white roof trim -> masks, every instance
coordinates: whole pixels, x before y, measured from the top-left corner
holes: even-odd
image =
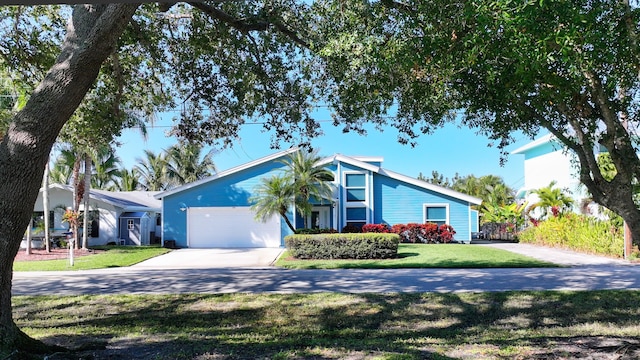
[[[255,160],[232,168],[224,171],[219,172],[209,177],[187,184],[181,186],[155,195],[154,197],[158,199],[178,193],[210,182],[218,179],[250,168],[276,159],[293,153],[300,149],[297,147],[293,147],[286,150],[275,153]]]
[[[477,205],[482,204],[482,199],[481,199],[465,194],[443,187],[439,186],[401,174],[375,166],[351,157],[337,154],[333,156],[323,159],[319,164],[324,164],[336,161],[342,162],[371,171],[375,173],[389,177],[421,188],[436,192]]]
[[[547,143],[552,142],[559,142],[553,134],[550,133],[540,138],[526,144],[512,151],[510,154],[523,154],[528,151],[532,149]]]
[[[360,161],[367,162],[376,162],[383,163],[384,159],[383,157],[377,156],[349,156],[352,158]]]

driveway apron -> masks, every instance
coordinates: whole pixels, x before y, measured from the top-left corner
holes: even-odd
[[[156,269],[160,270],[177,269],[229,268],[262,268],[271,266],[284,250],[283,248],[227,248],[205,249],[196,249],[188,248],[182,249],[174,250],[166,254],[158,256],[131,266],[132,269]]]

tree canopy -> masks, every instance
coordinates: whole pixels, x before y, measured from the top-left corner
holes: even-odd
[[[576,1],[404,1],[382,0],[377,2],[345,1],[316,3],[322,18],[334,17],[324,30],[327,34],[320,52],[332,74],[343,73],[333,77],[331,103],[336,109],[336,123],[344,123],[348,129],[358,129],[366,121],[396,126],[403,134],[401,141],[410,142],[455,116],[460,116],[464,124],[488,136],[502,150],[512,142],[511,134],[517,130],[534,137],[545,128],[577,155],[580,163],[580,179],[593,195],[594,200],[620,214],[630,225],[636,243],[640,241],[640,212],[633,201],[633,183],[640,175],[637,131],[640,120],[638,91],[640,87],[640,48],[638,44],[640,13],[637,2],[614,0]],[[601,175],[594,150],[599,145],[608,150],[618,174],[608,181]],[[388,118],[387,111],[397,109],[394,117]]]
[[[501,150],[512,141],[510,134],[517,130],[535,137],[541,127],[547,129],[579,157],[582,180],[596,201],[619,213],[630,225],[635,242],[640,240],[640,212],[633,201],[633,183],[640,175],[636,130],[640,122],[638,102],[640,51],[637,41],[640,10],[626,0],[542,1],[481,0],[469,1],[392,1],[330,0],[313,2],[290,0],[240,2],[223,0],[187,3],[105,4],[66,6],[0,7],[0,74],[6,73],[12,88],[27,89],[23,108],[13,113],[0,144],[0,213],[0,349],[32,349],[33,343],[20,332],[11,319],[11,266],[31,214],[49,154],[63,127],[72,119],[79,124],[69,131],[73,139],[89,144],[107,142],[122,128],[167,107],[180,109],[174,133],[187,139],[222,146],[230,145],[248,118],[260,118],[274,148],[282,142],[308,143],[320,130],[310,113],[320,101],[333,109],[334,124],[362,134],[364,124],[392,125],[400,131],[399,141],[409,143],[459,115],[463,123],[490,137]],[[593,150],[599,144],[608,150],[617,173],[610,181],[601,175]]]

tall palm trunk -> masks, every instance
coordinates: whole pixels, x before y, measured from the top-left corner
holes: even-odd
[[[88,152],[85,152],[84,157],[84,186],[83,207],[84,207],[82,244],[82,249],[87,249],[89,228],[88,224],[89,218],[89,197],[91,185],[91,170],[92,162],[91,157]]]
[[[79,206],[83,195],[81,188],[79,174],[80,174],[81,158],[80,156],[76,156],[74,163],[72,178],[73,189],[73,193],[72,210],[75,214],[79,214]],[[70,227],[72,232],[73,242],[76,249],[78,248],[78,228],[77,223],[72,223]]]

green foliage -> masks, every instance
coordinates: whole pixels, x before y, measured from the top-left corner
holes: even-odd
[[[356,0],[315,2],[318,13],[333,20],[319,25],[320,31],[325,34],[315,46],[326,62],[328,71],[336,76],[328,81],[329,102],[335,109],[335,122],[345,124],[345,131],[362,129],[365,122],[398,127],[401,142],[413,143],[423,134],[429,134],[444,123],[455,119],[489,137],[494,145],[503,150],[514,141],[512,134],[518,131],[535,138],[545,128],[573,153],[580,160],[580,179],[598,202],[624,216],[636,239],[640,238],[640,211],[632,201],[632,182],[640,176],[640,159],[637,155],[638,137],[632,134],[640,124],[640,83],[639,8],[636,4],[618,0],[572,1],[502,0],[492,1],[392,1],[364,2]],[[619,176],[612,182],[602,181],[593,150],[599,146],[607,147]]]
[[[504,205],[513,202],[514,198],[514,190],[507,186],[502,178],[494,175],[487,175],[476,177],[473,175],[469,175],[464,177],[458,177],[453,183],[451,189],[482,199],[484,203],[496,205]]]
[[[428,182],[432,184],[448,188],[451,188],[452,186],[459,178],[458,173],[451,179],[444,177],[444,175],[433,169],[430,177],[424,176],[421,172],[416,179]]]
[[[304,228],[300,229],[295,229],[295,234],[323,234],[336,233],[338,232],[334,229],[330,228]]]
[[[399,236],[394,234],[366,233],[360,233],[356,234],[331,234],[309,235],[290,235],[285,238],[285,244],[290,254],[297,259],[380,259],[391,258],[397,255]]]
[[[532,212],[536,209],[540,208],[542,210],[541,215],[541,219],[545,219],[552,216],[556,217],[570,211],[574,202],[574,201],[570,196],[566,195],[562,189],[554,187],[557,182],[552,181],[548,186],[531,191],[538,196],[539,200],[530,206],[527,212]]]
[[[178,186],[193,182],[211,176],[216,170],[215,164],[213,160],[214,150],[204,153],[201,145],[193,143],[180,143],[169,148],[166,152],[166,172],[167,180],[171,181],[172,186]]]
[[[571,213],[561,217],[553,217],[541,222],[536,226],[529,227],[519,234],[520,241],[526,243],[531,243],[546,246],[565,248],[578,251],[583,252],[616,257],[622,257],[623,247],[623,230],[618,221],[600,220],[591,216],[579,215]]]
[[[482,223],[506,223],[515,225],[517,228],[525,224],[525,210],[528,204],[526,202],[521,204],[515,203],[507,205],[497,205],[489,203],[486,204],[482,203],[483,215],[481,218]]]
[[[254,195],[248,200],[252,203],[251,207],[255,214],[255,218],[260,221],[266,221],[275,215],[279,215],[283,217],[291,231],[295,231],[294,227],[287,216],[288,210],[294,196],[294,189],[289,179],[282,176],[276,176],[274,175],[268,178],[262,178],[261,183],[254,188]]]
[[[299,214],[303,216],[306,228],[307,217],[311,214],[312,202],[320,202],[331,201],[333,189],[330,183],[333,179],[333,173],[319,165],[320,158],[316,150],[309,152],[298,150],[281,162],[287,166],[281,175],[262,180],[261,184],[256,187],[255,194],[249,201],[253,203],[252,207],[256,214],[256,219],[263,221],[276,214],[282,215],[291,230],[295,231],[293,225],[287,217],[289,206],[293,205]]]
[[[318,149],[309,151],[299,150],[290,155],[287,159],[282,161],[286,166],[284,174],[293,188],[294,200],[295,206],[300,215],[303,216],[306,228],[307,217],[311,214],[312,208],[312,201],[321,203],[331,203],[332,199],[333,189],[331,183],[334,179],[333,173],[325,168],[324,165],[318,165],[321,158],[318,154]]]
[[[167,165],[166,154],[156,154],[148,149],[144,149],[145,158],[137,159],[138,164],[134,167],[140,176],[140,184],[143,190],[152,191],[159,191],[166,190],[169,183],[167,173]]]
[[[503,178],[493,175],[486,175],[478,177],[473,175],[461,176],[456,173],[452,179],[446,178],[441,174],[436,171],[432,171],[431,177],[426,177],[420,173],[418,179],[437,185],[452,189],[459,192],[482,199],[482,204],[478,210],[482,214],[493,209],[514,202],[515,191],[505,184]],[[491,209],[486,209],[487,205]]]
[[[93,148],[89,153],[91,157],[93,168],[91,176],[91,187],[96,189],[109,190],[116,190],[118,181],[122,177],[121,162],[120,158],[115,154],[115,150],[110,147],[106,146],[104,147]]]
[[[117,180],[115,190],[120,191],[133,191],[140,190],[142,187],[139,179],[141,177],[138,169],[134,167],[130,170],[126,169],[120,169],[120,178]]]

